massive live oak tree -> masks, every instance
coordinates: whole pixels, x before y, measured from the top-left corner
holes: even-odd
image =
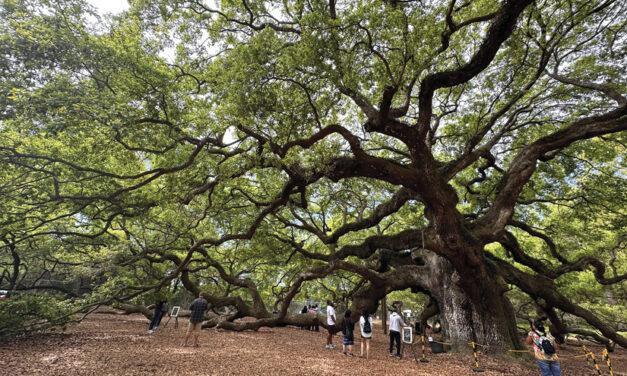
[[[406,289],[429,296],[425,318],[439,312],[448,339],[460,350],[473,340],[498,351],[520,346],[516,322],[536,308],[551,321],[554,334],[578,333],[626,347],[627,340],[617,332],[624,315],[606,307],[625,303],[625,133],[627,117],[625,70],[627,3],[613,0],[397,1],[133,1],[128,12],[104,19],[79,0],[33,2],[16,0],[3,2],[1,43],[0,188],[3,194],[0,234],[5,265],[0,282],[11,290],[55,289],[78,295],[64,286],[36,283],[35,272],[78,274],[88,281],[91,304],[125,302],[178,281],[191,292],[207,291],[213,308],[228,307],[228,314],[208,324],[238,330],[305,322],[310,318],[291,315],[288,307],[295,297],[343,290],[355,313],[375,309],[389,292]],[[235,321],[247,316],[257,320]]]

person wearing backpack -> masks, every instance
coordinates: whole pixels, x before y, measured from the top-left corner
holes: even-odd
[[[536,320],[531,323],[531,330],[528,335],[526,343],[533,346],[534,355],[542,376],[561,376],[561,372],[560,365],[556,351],[556,344],[555,340],[551,335],[546,333],[542,320]]]
[[[343,351],[344,355],[348,355],[353,356],[352,349],[353,344],[354,346],[354,330],[355,324],[352,318],[352,314],[351,310],[347,310],[344,315],[344,319],[342,323],[343,343]]]
[[[372,337],[372,332],[373,320],[368,311],[364,310],[359,320],[362,341],[361,339],[361,349],[360,356],[364,358],[364,345],[366,350],[366,354],[365,358],[368,359],[369,355],[370,341]]]

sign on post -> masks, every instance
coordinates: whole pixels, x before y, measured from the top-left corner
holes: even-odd
[[[405,343],[412,344],[413,342],[413,336],[412,327],[403,327],[402,330],[402,341]]]
[[[177,318],[179,314],[180,308],[180,306],[175,306],[172,308],[171,315],[171,316]]]

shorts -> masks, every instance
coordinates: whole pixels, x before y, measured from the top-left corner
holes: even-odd
[[[372,335],[371,334],[367,336],[365,336],[362,334],[361,333],[361,338],[365,340],[369,340],[372,339]]]
[[[336,333],[336,326],[334,325],[328,325],[327,331],[328,329],[329,334],[333,334],[332,335]]]
[[[202,326],[202,322],[197,322],[195,323],[190,321],[189,324],[187,332],[190,333],[194,332],[198,332],[200,331]]]
[[[346,337],[346,335],[343,339],[343,345],[353,345],[354,343],[354,339],[351,337]]]

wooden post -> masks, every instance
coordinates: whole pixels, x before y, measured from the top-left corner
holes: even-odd
[[[606,362],[609,370],[610,376],[614,376],[613,369],[611,364],[611,360],[609,356],[609,353],[607,349],[604,349],[603,354],[603,358]]]
[[[474,363],[472,368],[471,366],[472,371],[475,372],[484,372],[484,369],[483,369],[479,367],[478,358],[477,353],[476,344],[473,340],[471,343],[473,353]]]
[[[420,360],[420,362],[426,363],[430,361],[426,358],[425,351],[425,337],[423,334],[421,337],[421,344],[422,356]]]
[[[589,354],[592,361],[594,367],[598,375],[601,375],[601,371],[597,362],[595,356],[593,352],[590,352]]]
[[[382,300],[382,322],[383,332],[384,334],[388,334],[387,323],[387,296],[384,296]]]

